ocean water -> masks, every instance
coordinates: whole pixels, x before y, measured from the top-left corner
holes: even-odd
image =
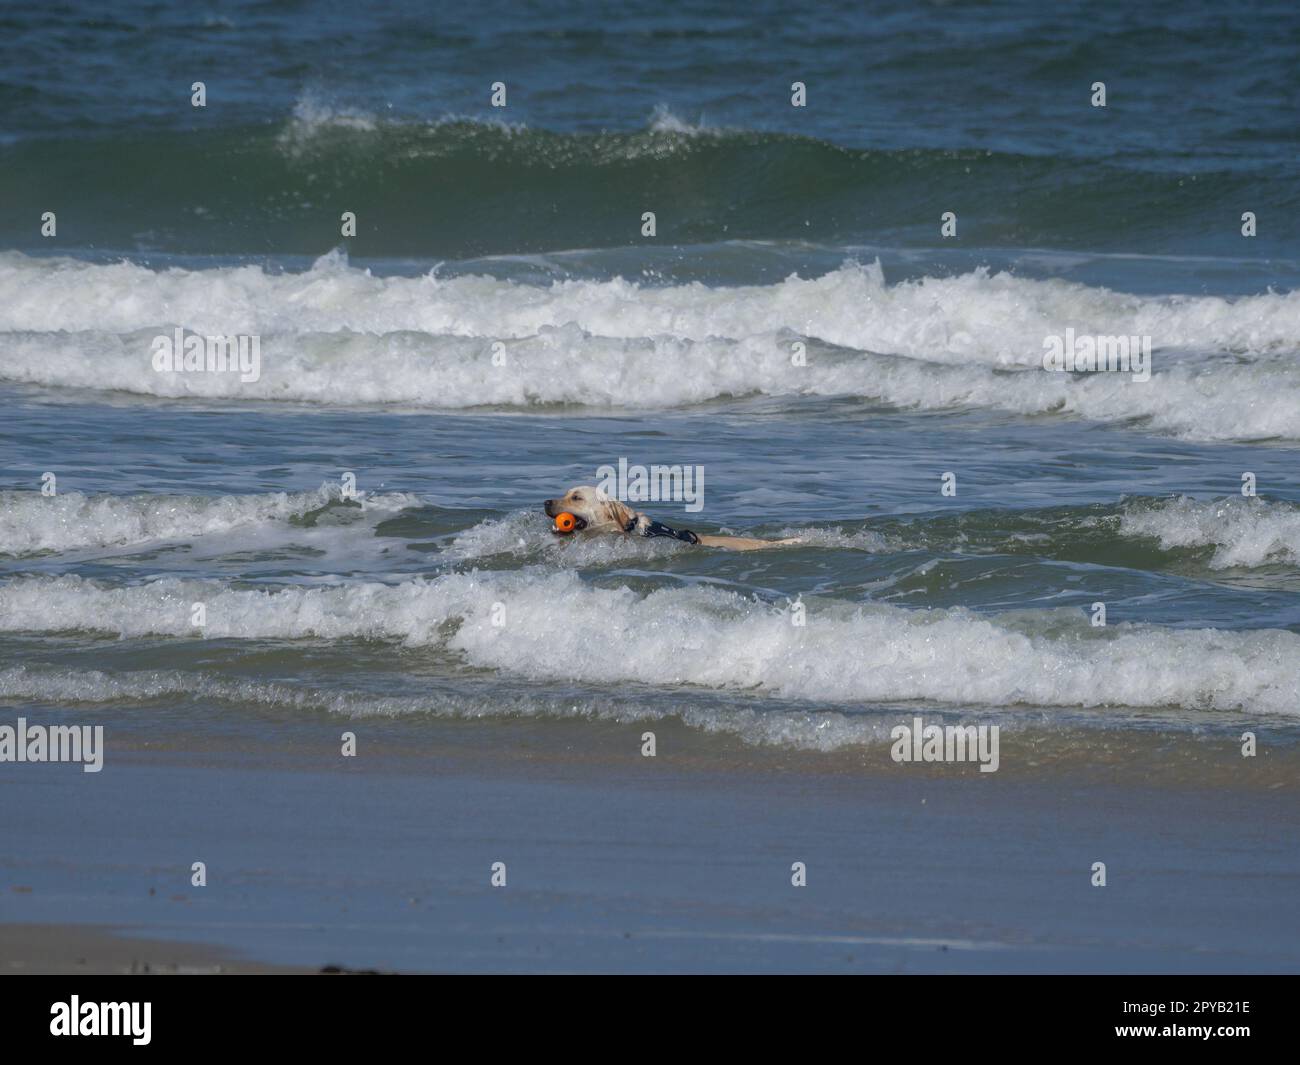
[[[1151,730],[1230,740],[1249,726],[1285,748],[1300,739],[1300,126],[1300,14],[1294,4],[882,4],[834,12],[773,3],[506,5],[215,3],[171,8],[127,1],[6,7],[0,24],[0,699],[14,715],[104,723],[147,748],[386,718],[417,732],[442,721],[528,718],[571,744],[575,720],[596,732],[668,718],[746,748],[839,752],[883,763],[891,727],[915,714],[1018,728],[1083,751],[1100,729],[1113,750]],[[676,527],[804,539],[802,544],[749,555],[663,541],[556,539],[540,504],[618,461],[703,468],[703,509],[671,501],[636,505]],[[151,345],[174,331],[259,337],[260,374],[157,372]],[[1151,376],[1042,370],[1045,336],[1149,336]],[[791,82],[807,83],[807,107],[791,107]],[[1090,106],[1093,82],[1106,82],[1107,107]],[[207,107],[190,106],[193,82],[206,83]]]

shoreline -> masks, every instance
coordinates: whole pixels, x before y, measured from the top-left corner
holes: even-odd
[[[304,974],[314,971],[300,967],[275,965],[249,960],[229,950],[204,944],[169,940],[140,935],[134,929],[94,925],[64,924],[24,924],[0,922],[0,975],[221,975]]]

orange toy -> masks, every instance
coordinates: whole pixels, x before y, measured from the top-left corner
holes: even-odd
[[[578,520],[575,515],[567,512],[562,512],[554,517],[553,531],[560,534],[572,534],[578,527]]]

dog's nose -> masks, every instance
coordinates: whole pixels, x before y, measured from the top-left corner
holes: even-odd
[[[554,502],[553,498],[544,500],[543,508],[546,513],[550,515]]]

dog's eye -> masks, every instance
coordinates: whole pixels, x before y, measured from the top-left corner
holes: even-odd
[[[579,494],[578,494],[571,497],[576,501],[581,501],[583,497]]]

